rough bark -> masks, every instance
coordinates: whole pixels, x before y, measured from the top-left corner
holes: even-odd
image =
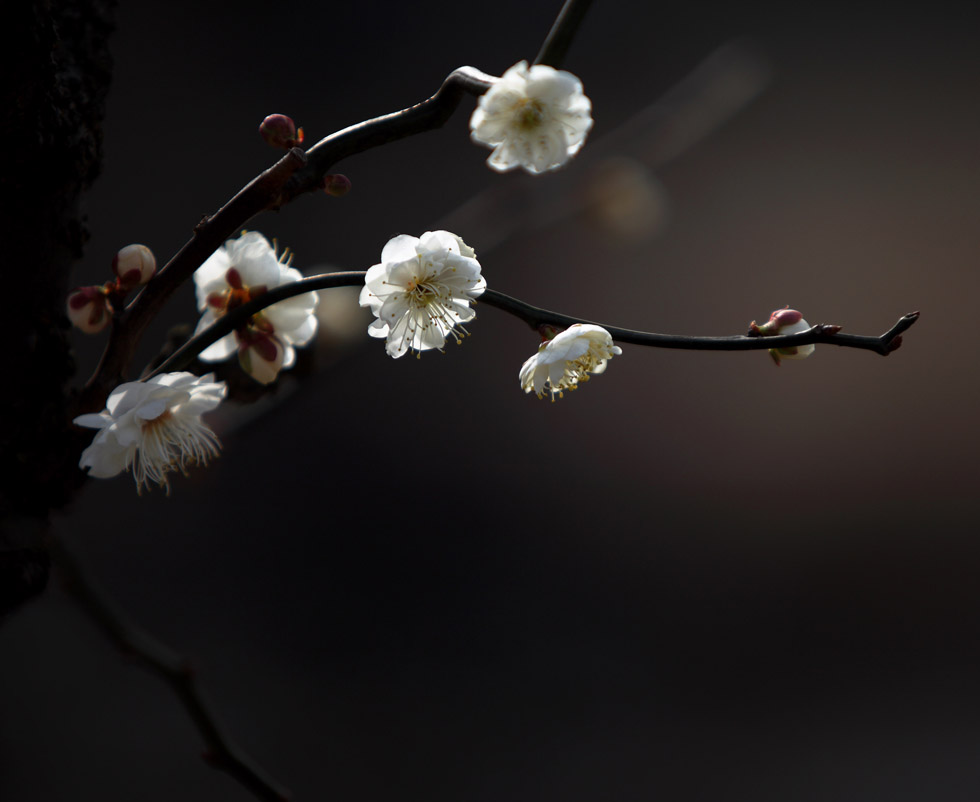
[[[54,2],[15,0],[4,7],[4,48],[15,67],[4,72],[3,85],[0,185],[5,211],[2,221],[4,252],[0,264],[4,301],[5,376],[0,401],[0,537],[0,614],[41,590],[47,580],[47,558],[41,538],[49,511],[65,504],[80,478],[69,465],[77,438],[66,418],[74,367],[64,310],[72,263],[80,257],[87,235],[78,199],[99,174],[102,156],[102,124],[111,71],[108,38],[112,30],[115,3],[111,0],[61,0]]]

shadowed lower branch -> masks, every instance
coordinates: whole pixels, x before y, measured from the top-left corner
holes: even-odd
[[[212,704],[201,687],[189,661],[158,641],[130,620],[89,576],[77,559],[59,537],[49,532],[45,540],[53,560],[60,571],[66,588],[80,606],[98,625],[120,651],[167,681],[185,708],[207,745],[207,750],[203,756],[210,765],[231,775],[258,798],[267,802],[287,802],[290,798],[290,792],[273,779],[229,737],[219,722]]]

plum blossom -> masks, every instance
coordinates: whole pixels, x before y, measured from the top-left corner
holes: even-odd
[[[470,303],[484,292],[486,284],[474,251],[457,236],[447,231],[426,232],[419,238],[401,234],[391,239],[383,249],[380,262],[367,271],[359,302],[362,307],[369,307],[377,318],[367,329],[370,336],[386,339],[386,351],[392,358],[399,358],[410,349],[417,352],[443,348],[449,336],[460,342],[467,333],[462,324],[476,318]]]
[[[519,376],[522,387],[526,393],[535,392],[540,399],[548,392],[554,402],[556,393],[561,398],[565,389],[574,390],[580,383],[589,380],[589,374],[603,373],[612,356],[622,354],[621,348],[614,345],[612,337],[606,329],[594,324],[574,324],[541,344],[537,353],[527,360],[521,368]]]
[[[198,308],[203,314],[194,334],[200,333],[228,312],[258,297],[274,287],[299,280],[303,277],[299,271],[288,266],[288,258],[281,259],[265,237],[257,232],[243,232],[238,239],[229,241],[206,260],[194,274]],[[315,292],[295,296],[270,306],[253,316],[245,326],[225,336],[205,349],[199,356],[202,361],[215,362],[227,359],[237,352],[243,369],[264,385],[274,380],[280,368],[290,368],[295,362],[294,346],[307,344],[316,333],[317,321],[315,310],[318,300]]]
[[[521,167],[529,173],[537,174],[561,167],[580,150],[592,125],[590,99],[584,95],[581,82],[571,73],[540,64],[529,67],[525,60],[512,66],[481,98],[470,120],[471,139],[494,149],[487,163],[492,169],[502,172]]]
[[[215,382],[213,373],[200,378],[186,372],[161,374],[143,382],[130,382],[120,385],[109,395],[105,411],[81,415],[73,421],[78,425],[99,430],[92,443],[82,453],[79,465],[93,477],[107,478],[131,469],[139,492],[153,482],[169,491],[168,473],[178,470],[185,474],[188,466],[195,463],[205,464],[218,454],[219,442],[212,430],[200,420],[202,413],[215,409],[226,395],[225,382]]]

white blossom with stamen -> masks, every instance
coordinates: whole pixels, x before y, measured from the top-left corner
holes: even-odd
[[[188,372],[162,374],[143,382],[123,383],[111,393],[102,412],[82,415],[73,420],[78,426],[99,429],[91,445],[83,451],[79,465],[93,477],[107,478],[131,469],[139,492],[153,482],[169,491],[168,473],[179,470],[183,474],[192,463],[205,464],[218,454],[220,444],[214,433],[201,419],[202,413],[215,409],[226,395],[226,383],[214,381],[214,373],[199,378]]]
[[[461,238],[447,231],[425,232],[420,238],[407,235],[396,236],[385,245],[380,262],[367,271],[359,301],[361,306],[368,307],[377,318],[367,329],[370,336],[386,339],[386,352],[395,359],[410,350],[419,352],[431,349],[442,349],[449,337],[459,342],[467,333],[462,324],[475,318],[475,311],[469,306],[487,287],[474,251]]]
[[[519,376],[522,387],[526,393],[535,392],[539,399],[547,393],[555,400],[555,396],[562,397],[564,389],[575,390],[579,384],[588,380],[590,375],[604,372],[611,357],[622,353],[621,347],[615,346],[609,332],[600,326],[592,324],[575,324],[540,345],[537,353],[527,360],[521,368]]]

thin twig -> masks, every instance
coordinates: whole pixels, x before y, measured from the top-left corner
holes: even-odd
[[[471,67],[461,67],[452,72],[433,96],[422,102],[402,110],[356,124],[325,137],[307,151],[308,165],[296,173],[284,188],[282,202],[288,202],[298,195],[319,189],[324,175],[339,161],[349,156],[420,133],[441,127],[447,121],[466,95],[480,96],[486,92],[497,79]]]
[[[556,68],[560,67],[576,33],[578,28],[593,0],[566,0],[564,5],[551,29],[536,58],[534,63],[548,65]]]
[[[920,312],[913,312],[903,316],[889,331],[879,336],[842,334],[838,325],[818,324],[799,334],[767,336],[753,335],[716,337],[661,334],[628,329],[602,324],[617,341],[639,345],[664,348],[692,350],[734,351],[771,349],[813,344],[825,344],[869,350],[886,356],[901,345],[901,334],[917,321]],[[494,306],[518,317],[536,330],[544,326],[566,327],[573,324],[593,322],[540,308],[488,288],[480,299],[483,303]]]
[[[901,334],[915,323],[920,312],[905,314],[888,332],[878,336],[842,334],[838,325],[820,324],[798,334],[770,336],[746,335],[719,337],[663,334],[633,330],[599,323],[619,342],[662,348],[693,350],[738,351],[784,348],[809,344],[825,344],[869,350],[886,356],[901,345]],[[218,319],[215,323],[185,344],[145,378],[183,369],[202,351],[220,338],[245,325],[251,317],[273,304],[307,292],[344,286],[358,286],[364,283],[365,271],[344,271],[313,276],[276,287]],[[479,299],[480,303],[497,308],[519,318],[536,331],[546,326],[562,328],[578,323],[594,323],[588,320],[546,310],[488,288]]]
[[[75,556],[59,537],[49,531],[46,540],[53,560],[60,570],[65,586],[82,608],[104,632],[119,650],[168,682],[189,714],[207,746],[204,758],[210,765],[231,775],[258,798],[267,802],[284,802],[290,799],[290,792],[272,778],[230,738],[219,722],[213,705],[201,687],[190,662],[154,638],[132,621],[88,574]]]

